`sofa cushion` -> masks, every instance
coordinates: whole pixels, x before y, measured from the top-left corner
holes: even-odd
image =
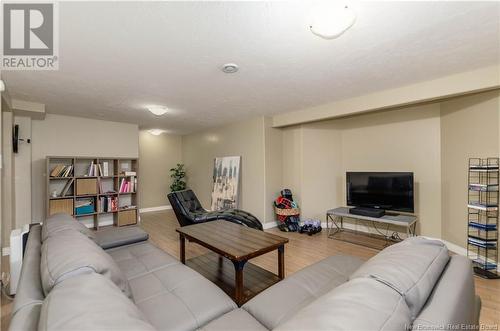
[[[113,227],[102,230],[95,232],[95,241],[98,245],[104,249],[108,249],[132,244],[139,242],[147,241],[149,237],[148,233],[143,230],[137,226],[129,226],[127,227]]]
[[[405,330],[411,325],[410,312],[404,298],[390,288],[381,283],[369,278],[358,278],[343,284],[330,291],[299,311],[292,317],[273,330],[368,330],[372,331],[379,330]]]
[[[258,321],[246,311],[242,309],[234,309],[200,328],[200,331],[266,331],[269,329],[266,328]]]
[[[155,330],[132,302],[120,290],[113,282],[99,274],[90,273],[73,277],[56,285],[43,303],[37,330],[43,331],[48,330],[124,330],[150,331]]]
[[[334,288],[346,282],[351,274],[364,262],[360,259],[350,256],[337,255],[326,258],[312,265],[307,267],[288,277],[259,294],[248,302],[242,307],[269,329],[274,329],[277,325],[290,318],[298,311],[317,298]]]
[[[412,320],[417,316],[425,303],[449,260],[448,250],[444,244],[440,241],[434,240],[430,240],[420,237],[413,237],[386,248],[364,264],[355,272],[351,275],[350,279],[365,277],[373,278],[391,288],[405,298],[407,304],[412,314]]]
[[[177,259],[158,248],[148,242],[144,242],[135,244],[106,250],[106,251],[116,263],[127,279],[129,279],[143,275],[166,266],[180,263]]]
[[[67,214],[63,213],[59,213],[50,216],[46,219],[42,226],[42,235],[41,239],[43,243],[47,238],[48,238],[62,231],[76,231],[80,232],[89,238],[93,240],[95,239],[95,233],[91,230],[71,216]]]
[[[40,266],[42,285],[45,295],[49,294],[52,288],[57,284],[67,279],[80,274],[96,272],[103,275],[112,280],[126,295],[131,296],[129,286],[125,276],[110,256],[107,254],[91,240],[79,232],[69,231],[65,231],[64,234],[49,237],[42,243],[41,262]]]
[[[150,272],[134,277],[129,281],[134,297],[135,303],[153,325],[159,330],[194,330],[237,307],[234,303],[222,290],[193,270],[182,264],[178,263],[168,265]]]

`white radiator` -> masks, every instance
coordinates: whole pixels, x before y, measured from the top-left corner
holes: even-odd
[[[22,229],[16,229],[11,232],[10,237],[10,282],[9,291],[10,295],[16,294],[18,284],[22,267],[24,250],[29,232],[30,224],[25,224]]]

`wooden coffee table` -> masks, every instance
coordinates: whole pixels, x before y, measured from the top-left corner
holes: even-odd
[[[175,229],[180,234],[180,261],[186,265],[185,251],[186,239],[205,247],[219,255],[219,261],[205,257],[205,264],[209,263],[215,272],[206,271],[201,273],[213,281],[229,294],[239,306],[247,301],[256,294],[254,290],[245,290],[243,279],[243,269],[248,260],[278,249],[278,276],[273,274],[250,263],[248,268],[252,273],[251,278],[255,280],[264,275],[270,274],[275,278],[271,283],[263,281],[266,285],[263,289],[262,283],[258,292],[269,286],[285,277],[284,264],[284,247],[289,239],[226,221],[212,221],[179,228]],[[222,284],[227,276],[227,270],[224,272],[224,262],[220,256],[224,257],[231,261],[234,266],[234,287],[233,291],[228,290],[227,284]]]

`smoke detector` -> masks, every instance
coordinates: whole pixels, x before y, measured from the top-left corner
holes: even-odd
[[[226,63],[228,64],[224,64],[221,69],[224,73],[236,73],[239,69],[238,65],[234,63]]]

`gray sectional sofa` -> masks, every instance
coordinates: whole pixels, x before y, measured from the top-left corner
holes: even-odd
[[[470,262],[462,256],[450,256],[443,243],[419,238],[412,238],[387,248],[366,262],[350,256],[332,256],[303,269],[259,294],[240,308],[222,291],[212,283],[148,241],[145,233],[138,228],[113,229],[108,233],[93,233],[67,215],[54,215],[41,226],[32,226],[28,239],[18,291],[13,305],[10,330],[310,330],[389,330],[420,329],[445,329],[463,325],[473,326],[478,324],[480,302],[475,293]]]

